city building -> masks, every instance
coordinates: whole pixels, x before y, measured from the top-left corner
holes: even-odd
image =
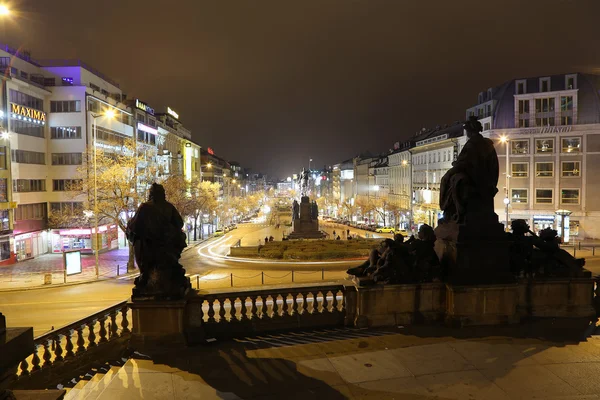
[[[393,152],[388,155],[389,177],[389,201],[398,210],[398,218],[393,223],[401,229],[410,230],[410,225],[412,210],[412,161],[410,147],[414,146],[414,141],[410,140],[402,143],[396,143]]]
[[[556,228],[566,241],[574,237],[578,239],[600,237],[600,171],[600,77],[595,75],[573,73],[511,80],[478,96],[479,103],[467,110],[467,115],[480,115],[482,108],[491,113],[483,112],[482,120],[491,125],[488,135],[496,143],[501,172],[498,186],[499,192],[495,199],[496,212],[505,223],[517,219],[525,219],[535,232],[546,227]]]

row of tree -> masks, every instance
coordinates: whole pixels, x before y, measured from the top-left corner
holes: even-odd
[[[168,173],[164,164],[157,162],[156,151],[143,145],[136,146],[134,140],[124,140],[101,148],[97,147],[95,154],[92,149],[85,154],[83,163],[77,171],[77,178],[66,182],[65,189],[77,206],[58,210],[49,210],[49,228],[82,227],[93,227],[97,216],[99,225],[116,224],[125,234],[129,222],[142,202],[147,201],[148,189],[152,183],[161,183],[165,188],[167,199],[174,205],[186,221],[190,221],[193,232],[193,240],[197,240],[198,224],[201,232],[203,222],[212,222],[218,217],[222,224],[230,224],[238,216],[246,214],[258,207],[262,198],[261,193],[243,197],[221,197],[221,184],[202,180],[198,177],[187,180],[181,175]],[[129,266],[133,266],[133,249],[129,245]]]

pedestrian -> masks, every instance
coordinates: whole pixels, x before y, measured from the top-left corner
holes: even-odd
[[[351,230],[347,229],[347,234],[348,238],[350,235],[350,231]]]
[[[274,237],[272,236],[269,237],[269,242],[273,242],[274,241]]]
[[[265,246],[266,244],[267,243],[269,242],[269,239],[266,235],[265,240]]]
[[[334,229],[333,231],[333,235],[335,238],[336,234],[336,232]]]
[[[338,235],[336,239],[337,240],[341,240],[341,237]]]

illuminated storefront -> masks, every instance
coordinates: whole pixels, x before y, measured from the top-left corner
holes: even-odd
[[[48,252],[48,236],[46,231],[39,231],[37,232],[33,232],[15,235],[14,238],[14,251],[17,261],[21,261],[37,257]]]
[[[65,251],[79,250],[83,253],[93,253],[93,242],[92,238],[94,229],[84,228],[78,229],[63,229],[51,231],[52,253],[61,253]],[[100,246],[100,251],[105,251],[118,248],[118,229],[116,225],[104,225],[98,227]]]

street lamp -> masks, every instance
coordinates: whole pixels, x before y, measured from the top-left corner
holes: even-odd
[[[209,161],[209,163],[207,163],[207,168],[210,168],[208,169],[212,168],[212,165]]]
[[[101,117],[105,117],[109,119],[113,119],[116,115],[113,109],[108,109],[102,114],[95,114],[91,113],[93,120],[93,132],[94,136],[93,143],[94,146],[93,151],[94,181],[94,206],[95,228],[94,233],[96,245],[95,254],[95,268],[96,278],[100,277],[99,276],[99,250],[98,225],[97,184],[97,118]]]
[[[308,168],[309,172],[311,169],[311,162],[314,160],[311,158],[309,158],[309,164]]]
[[[510,201],[509,182],[509,140],[507,136],[503,135],[500,138],[500,143],[505,144],[506,153],[505,178],[505,196],[504,200],[505,208],[505,214],[506,224],[505,229],[508,233],[509,229],[509,205]]]
[[[6,5],[2,4],[1,6],[0,4],[0,16],[6,16],[11,14],[10,10]]]

